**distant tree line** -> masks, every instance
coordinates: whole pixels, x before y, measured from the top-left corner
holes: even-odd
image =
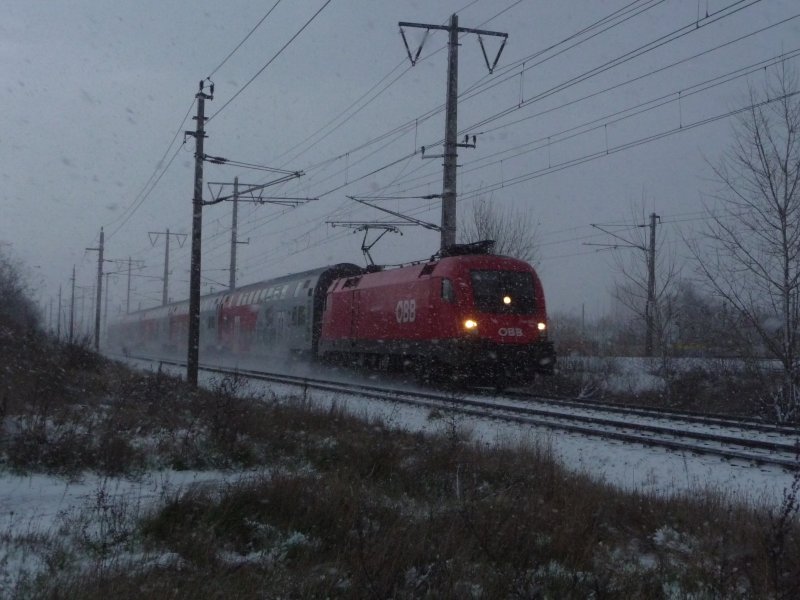
[[[22,265],[0,250],[0,331],[7,334],[18,334],[31,332],[40,326],[40,317],[22,273]]]

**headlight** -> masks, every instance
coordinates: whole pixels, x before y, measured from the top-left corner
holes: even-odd
[[[540,331],[545,331],[546,329],[546,324],[543,322],[539,322],[537,325],[537,329]]]
[[[502,300],[505,305],[510,305],[512,301],[511,297],[509,296],[504,296]]]
[[[478,324],[475,320],[471,319],[466,319],[468,320],[464,321],[464,325],[465,329],[470,330],[474,330],[477,328]]]

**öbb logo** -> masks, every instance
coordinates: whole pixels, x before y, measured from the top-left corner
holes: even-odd
[[[504,337],[523,337],[523,332],[521,328],[513,328],[511,327],[507,328],[503,327],[498,330],[499,336]]]
[[[408,300],[401,300],[397,303],[395,312],[397,323],[410,323],[415,321],[416,317],[416,303],[414,299]]]

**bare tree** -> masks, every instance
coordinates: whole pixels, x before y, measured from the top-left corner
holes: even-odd
[[[750,91],[750,105],[734,127],[734,141],[717,164],[710,165],[722,189],[714,196],[715,204],[706,204],[710,219],[703,237],[706,245],[694,244],[692,248],[701,272],[712,288],[758,336],[767,353],[780,361],[783,375],[775,399],[787,419],[798,407],[800,372],[798,365],[798,335],[800,327],[800,159],[800,104],[796,74],[783,66],[766,84],[762,94],[752,87]]]
[[[650,334],[651,348],[645,343],[645,355],[652,356],[654,352],[661,354],[666,353],[670,338],[670,331],[675,319],[676,311],[674,286],[679,274],[679,270],[673,261],[666,260],[656,266],[656,278],[654,300],[648,303],[648,277],[646,265],[646,257],[627,255],[627,261],[618,257],[617,264],[621,279],[614,284],[613,297],[640,319],[636,321],[638,331],[648,328],[648,322],[652,330]],[[645,338],[649,337],[645,330]]]
[[[495,240],[494,253],[501,255],[510,256],[531,263],[535,263],[538,257],[538,238],[537,233],[538,227],[529,212],[507,208],[501,210],[490,198],[480,197],[472,204],[472,208],[460,225],[460,242],[469,243],[485,240]]]
[[[30,292],[22,275],[22,266],[8,255],[0,251],[0,329],[16,333],[30,332],[39,326],[39,316],[35,305],[30,296]]]
[[[623,227],[608,225],[593,225],[613,237],[610,243],[598,245],[617,250],[626,249],[613,254],[614,266],[620,277],[615,283],[612,293],[618,302],[638,318],[632,323],[634,332],[644,332],[644,354],[651,357],[656,350],[664,354],[668,341],[668,335],[675,316],[674,304],[675,284],[681,272],[673,253],[666,251],[667,245],[665,235],[655,236],[658,217],[654,212],[646,219],[643,200],[640,206],[631,206],[631,224]]]

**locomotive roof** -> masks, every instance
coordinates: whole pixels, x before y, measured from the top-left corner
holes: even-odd
[[[535,274],[533,267],[525,261],[505,256],[485,254],[471,254],[444,257],[436,260],[390,269],[375,271],[341,278],[337,281],[345,280],[343,284],[337,284],[335,289],[340,290],[356,287],[364,287],[402,281],[410,281],[431,276],[455,277],[468,269],[489,269],[523,271],[527,271]]]

